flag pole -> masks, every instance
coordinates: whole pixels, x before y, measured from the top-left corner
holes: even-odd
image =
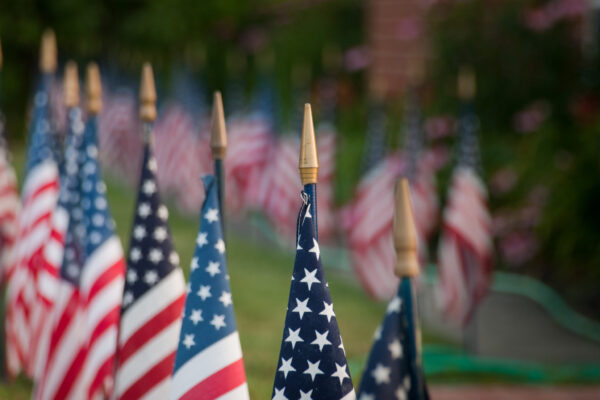
[[[420,274],[417,247],[417,234],[410,197],[408,180],[404,178],[397,182],[395,190],[395,209],[393,227],[394,244],[397,257],[395,273],[400,279],[400,294],[403,304],[407,309],[406,315],[408,324],[407,328],[408,356],[413,373],[410,374],[411,386],[417,390],[420,398],[424,398],[424,379],[421,366],[421,340],[418,320],[415,294],[412,282],[412,278]]]
[[[304,117],[301,141],[300,155],[299,160],[299,169],[302,183],[304,187],[304,190],[309,197],[312,205],[312,218],[314,222],[315,236],[318,242],[317,199],[317,186],[319,165],[314,127],[311,108],[310,104],[306,103],[304,109]]]
[[[467,66],[462,66],[459,71],[457,82],[457,94],[461,104],[461,112],[467,115],[471,110],[473,106],[473,102],[476,92],[476,84],[475,75],[473,69]],[[472,353],[476,353],[477,349],[477,309],[472,310],[471,317],[465,324],[463,332],[463,345],[466,350]],[[466,157],[464,153],[467,142],[470,138],[468,137],[469,133],[463,129],[459,134],[459,163],[461,157]],[[468,274],[471,272],[467,270],[466,273]]]
[[[96,117],[100,112],[102,108],[102,92],[101,79],[98,66],[94,61],[87,64],[86,77],[86,99],[87,103],[86,107],[89,117]]]
[[[56,71],[57,65],[57,50],[56,39],[55,34],[53,30],[48,28],[43,33],[41,40],[40,50],[39,67],[42,74],[46,76],[52,75]]]
[[[214,170],[217,184],[218,194],[218,200],[221,216],[221,221],[223,232],[223,236],[225,236],[225,191],[224,168],[224,160],[226,155],[227,145],[227,137],[226,128],[223,105],[222,96],[220,91],[214,91],[212,118],[211,127],[211,135],[210,144],[214,162]]]
[[[79,85],[78,70],[77,65],[74,61],[70,60],[65,66],[64,77],[64,103],[68,111],[69,110],[78,106],[80,101],[79,94]]]
[[[145,62],[142,68],[139,97],[140,101],[140,106],[139,115],[143,125],[143,139],[145,143],[150,143],[153,128],[153,124],[157,116],[156,102],[157,97],[153,72],[152,66],[149,62]]]

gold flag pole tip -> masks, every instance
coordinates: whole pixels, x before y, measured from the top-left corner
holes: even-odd
[[[77,64],[73,61],[69,61],[65,66],[64,77],[64,98],[65,106],[68,108],[76,107],[79,103],[79,81]]]
[[[140,117],[143,122],[154,122],[157,116],[156,103],[157,97],[152,67],[150,63],[147,62],[143,64],[140,87]]]
[[[318,172],[319,166],[317,148],[312,113],[310,104],[306,103],[304,110],[304,116],[299,163],[299,169],[303,186],[304,185],[311,184],[316,184],[318,180]]]
[[[46,29],[43,34],[41,39],[39,67],[42,73],[50,74],[55,72],[57,67],[57,47],[55,34],[52,29]]]
[[[214,95],[211,128],[211,135],[210,144],[212,153],[214,159],[224,159],[226,154],[227,146],[227,137],[226,126],[221,92],[215,91]]]
[[[102,108],[102,92],[101,79],[99,69],[96,63],[93,62],[88,64],[86,74],[87,109],[91,115],[98,115]]]
[[[413,277],[419,274],[418,245],[417,234],[414,219],[409,190],[408,180],[404,178],[396,184],[395,193],[395,210],[393,224],[393,228],[394,244],[397,256],[395,272],[398,277]]]

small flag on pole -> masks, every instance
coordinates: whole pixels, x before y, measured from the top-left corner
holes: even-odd
[[[383,323],[376,331],[372,348],[361,382],[358,400],[385,400],[389,399],[406,400],[424,400],[429,398],[421,364],[420,337],[414,294],[411,279],[419,273],[417,253],[417,235],[411,206],[407,180],[405,179],[397,185],[395,200],[394,235],[397,258],[395,265],[396,275],[401,278],[396,295],[389,303]]]
[[[232,298],[225,258],[225,244],[223,240],[215,177],[209,174],[203,178],[206,193],[206,197],[201,214],[201,225],[196,241],[196,247],[191,266],[191,273],[185,305],[171,388],[171,399],[249,399],[241,348],[233,308]]]
[[[311,399],[316,400],[355,399],[355,394],[347,363],[343,344],[321,261],[319,248],[312,219],[313,208],[307,195],[303,192],[303,201],[297,220],[296,255],[281,348],[277,366],[272,395],[272,400],[288,400]]]
[[[33,364],[30,360],[30,345],[33,338],[30,330],[31,310],[38,301],[43,301],[44,297],[52,295],[45,291],[46,286],[39,283],[43,281],[44,272],[41,268],[42,259],[41,253],[49,236],[52,213],[58,199],[59,171],[53,152],[53,132],[51,132],[49,91],[56,65],[56,45],[54,33],[50,30],[45,32],[42,38],[40,57],[40,69],[42,73],[39,86],[34,97],[33,115],[30,126],[28,156],[21,200],[21,210],[17,223],[17,231],[12,260],[5,271],[7,282],[6,319],[7,369],[10,376],[15,377],[24,367],[29,376],[33,376]]]
[[[156,179],[157,163],[152,150],[152,120],[145,120],[145,146],[133,227],[127,263],[127,270],[120,325],[118,355],[118,364],[115,387],[115,399],[151,398],[168,399],[171,379],[181,324],[180,318],[185,298],[185,284],[183,274],[179,266],[179,258],[172,243],[168,222],[168,210],[161,200]],[[144,73],[150,73],[146,66]],[[153,79],[148,81],[153,85]]]
[[[469,321],[476,307],[486,294],[490,285],[492,273],[491,267],[492,250],[491,218],[487,205],[487,191],[477,172],[480,166],[480,159],[477,138],[478,120],[472,108],[472,100],[475,94],[475,78],[472,71],[463,68],[459,77],[458,86],[459,95],[464,102],[464,109],[459,122],[460,142],[458,148],[458,164],[453,173],[447,202],[443,217],[443,229],[438,251],[438,261],[441,279],[440,298],[444,310],[449,317],[463,324]]]

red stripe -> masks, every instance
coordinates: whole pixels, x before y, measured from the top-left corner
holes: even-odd
[[[49,347],[48,361],[52,360],[58,344],[71,322],[79,307],[79,292],[74,289],[72,293],[60,315],[60,318],[52,331]],[[63,283],[63,285],[67,285],[69,283]]]
[[[98,369],[95,375],[92,380],[88,390],[88,399],[96,398],[94,396],[99,393],[104,393],[107,395],[103,397],[109,399],[110,395],[109,391],[113,388],[111,387],[104,387],[107,378],[112,376],[114,371],[114,356],[109,356],[104,362]]]
[[[71,364],[64,374],[60,384],[55,394],[54,399],[66,399],[68,394],[72,390],[73,386],[82,370],[83,364],[85,360],[87,354],[87,350],[82,345],[78,350],[76,356]]]
[[[241,358],[200,382],[190,389],[184,395],[180,397],[180,400],[211,400],[219,397],[229,392],[246,382],[243,360]]]
[[[123,365],[133,354],[164,329],[180,318],[185,299],[185,294],[182,295],[160,311],[153,318],[148,321],[131,336],[123,345],[119,352],[119,364]]]
[[[122,400],[133,400],[141,398],[143,396],[166,378],[170,376],[172,372],[175,359],[175,350],[157,364],[156,364],[150,369],[124,392],[119,398]]]
[[[121,256],[115,263],[108,268],[100,275],[97,278],[93,283],[89,291],[88,298],[88,303],[92,302],[94,297],[106,286],[108,285],[116,278],[123,275],[125,270],[125,262]]]

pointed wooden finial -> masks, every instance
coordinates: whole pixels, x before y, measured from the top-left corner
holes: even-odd
[[[40,54],[39,66],[42,73],[51,73],[55,72],[57,65],[57,49],[55,33],[52,29],[46,29],[43,34],[41,39]]]
[[[86,78],[87,106],[88,114],[95,115],[99,114],[102,108],[102,92],[101,79],[99,70],[98,65],[94,62],[90,62],[87,67]]]
[[[299,163],[299,167],[302,183],[303,185],[317,183],[318,179],[318,170],[319,166],[316,141],[314,128],[311,107],[307,102],[304,109],[304,118],[301,143]]]
[[[410,196],[408,180],[404,178],[396,184],[395,193],[395,209],[393,225],[394,244],[397,256],[395,272],[398,277],[413,277],[419,274],[419,265],[417,247],[417,236]]]
[[[458,81],[457,85],[458,97],[462,100],[471,100],[475,97],[476,91],[476,84],[475,75],[473,69],[469,67],[464,66],[459,69]]]
[[[227,136],[222,97],[220,91],[215,91],[214,95],[211,128],[211,135],[210,144],[214,160],[215,159],[224,159],[226,154],[227,146]]]
[[[147,62],[143,64],[140,87],[140,117],[143,122],[153,122],[157,117],[156,102],[157,98],[153,73],[151,63]]]
[[[79,103],[79,81],[77,64],[73,61],[69,61],[65,66],[64,77],[63,86],[64,84],[64,101],[67,108],[76,107]]]

